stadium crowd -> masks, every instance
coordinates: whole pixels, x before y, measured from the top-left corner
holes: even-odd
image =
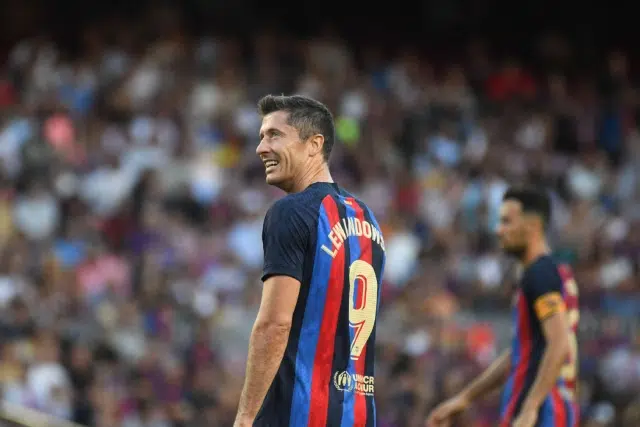
[[[356,52],[330,34],[303,42],[263,32],[248,45],[224,38],[191,39],[175,31],[149,42],[132,29],[103,27],[84,33],[81,55],[70,55],[47,38],[36,37],[18,42],[0,72],[0,380],[3,400],[94,427],[231,426],[241,389],[250,330],[260,301],[261,235],[263,214],[282,193],[265,185],[263,167],[255,155],[260,120],[254,103],[266,93],[300,93],[319,98],[334,110],[339,140],[331,160],[335,180],[365,201],[377,215],[385,234],[387,259],[377,341],[376,395],[379,427],[419,427],[432,405],[459,389],[510,342],[511,263],[497,252],[492,236],[502,193],[510,183],[533,182],[547,187],[554,197],[552,238],[557,258],[573,266],[581,292],[580,399],[585,427],[640,426],[640,250],[640,144],[638,99],[625,53],[615,52],[587,73],[571,73],[571,48],[554,39],[541,46],[533,69],[513,58],[495,58],[481,42],[471,43],[465,58],[437,64],[409,49],[389,54],[373,46]],[[497,394],[467,413],[460,426],[487,427],[496,425]]]

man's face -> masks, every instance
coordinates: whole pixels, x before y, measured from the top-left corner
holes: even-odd
[[[256,151],[265,166],[266,178],[267,183],[289,192],[294,185],[296,178],[300,176],[307,166],[309,145],[301,141],[298,130],[287,123],[289,113],[285,111],[276,111],[263,117],[260,133],[260,142]]]
[[[527,248],[527,238],[528,234],[527,219],[523,214],[520,202],[512,200],[503,201],[500,211],[500,220],[496,232],[501,248],[507,253],[519,257],[525,253]]]

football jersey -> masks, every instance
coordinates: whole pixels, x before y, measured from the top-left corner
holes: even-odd
[[[555,386],[548,395],[541,406],[536,427],[577,427],[579,422],[578,405],[576,399],[576,386],[578,357],[576,336],[579,317],[577,286],[569,267],[557,265],[550,256],[546,255],[537,259],[523,271],[514,301],[513,316],[515,324],[515,331],[512,343],[511,370],[503,395],[500,427],[509,427],[517,416],[536,378],[547,344],[543,331],[542,324],[547,318],[566,309],[570,325],[570,353]]]
[[[293,316],[291,331],[283,359],[254,424],[269,427],[336,426],[376,426],[374,357],[376,322],[380,299],[380,287],[385,261],[384,240],[376,219],[366,205],[333,183],[315,183],[302,192],[288,195],[274,204],[265,217],[263,230],[264,264],[263,281],[273,276],[284,275],[297,279],[302,284]]]

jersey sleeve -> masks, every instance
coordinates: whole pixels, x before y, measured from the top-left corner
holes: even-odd
[[[563,280],[555,265],[546,263],[533,267],[526,281],[526,287],[525,291],[538,319],[542,321],[558,313],[566,311],[566,307],[563,295]]]
[[[304,219],[302,213],[291,203],[284,199],[279,201],[270,209],[265,217],[262,236],[263,241],[264,263],[262,282],[270,277],[280,275],[288,276],[302,281],[305,252],[310,236],[310,227]]]

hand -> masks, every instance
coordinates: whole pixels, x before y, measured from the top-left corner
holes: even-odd
[[[426,427],[447,427],[450,425],[452,417],[466,410],[469,404],[468,400],[463,395],[457,395],[437,406],[430,414],[426,422]]]
[[[538,410],[528,409],[523,409],[520,413],[514,422],[512,427],[534,427],[537,421],[538,415]]]

